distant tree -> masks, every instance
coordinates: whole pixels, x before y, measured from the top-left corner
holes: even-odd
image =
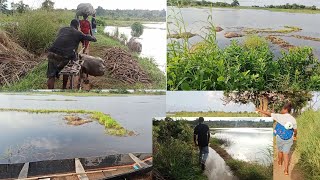
[[[7,0],[0,0],[0,13],[5,13],[7,10]]]
[[[103,16],[105,14],[105,10],[100,6],[98,6],[98,8],[96,10],[96,15],[99,16]]]
[[[54,2],[53,2],[49,0],[45,0],[42,4],[41,8],[47,10],[53,10],[54,8]]]
[[[240,2],[239,4],[238,0],[233,0],[233,3],[232,1],[231,6],[240,6]]]
[[[143,25],[139,22],[136,22],[132,24],[131,27],[131,35],[134,37],[140,37],[143,33],[143,29],[144,29]]]
[[[22,13],[26,12],[29,8],[30,7],[26,4],[24,4],[22,0],[20,1],[18,2],[20,3],[11,3],[11,6],[13,11],[17,11],[18,13]]]

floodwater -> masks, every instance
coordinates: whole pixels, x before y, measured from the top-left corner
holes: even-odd
[[[229,167],[226,164],[224,160],[220,157],[218,153],[217,153],[211,148],[209,148],[209,153],[208,157],[206,161],[206,168],[205,173],[207,176],[209,180],[215,180],[219,179],[228,180],[236,180],[237,178],[233,176],[231,171]]]
[[[272,128],[213,128],[215,134],[212,136],[220,139],[224,139],[230,141],[230,145],[223,147],[233,158],[249,162],[250,161],[254,161],[263,164],[268,165],[272,163],[273,155],[268,152],[268,148],[271,152],[273,151],[272,147],[273,137]]]
[[[135,131],[138,135],[127,137],[118,137],[105,134],[105,127],[95,121],[79,126],[68,126],[63,118],[63,114],[56,113],[44,114],[34,114],[22,112],[0,112],[0,163],[17,163],[22,162],[81,157],[102,156],[110,154],[136,152],[141,152],[152,153],[152,118],[156,116],[165,116],[165,96],[147,96],[91,97],[80,97],[53,95],[12,95],[0,94],[0,108],[41,109],[78,109],[100,111],[108,114],[120,123],[126,129]],[[8,155],[7,150],[15,154]],[[56,101],[47,101],[52,99]]]
[[[169,18],[168,18],[169,26],[169,30],[173,33],[178,31],[172,16],[182,17],[186,26],[186,31],[194,33],[199,35],[188,39],[191,45],[196,43],[202,41],[201,36],[205,36],[209,31],[205,28],[209,26],[207,19],[208,19],[208,15],[212,15],[212,20],[215,25],[223,28],[224,30],[217,33],[216,37],[218,45],[223,48],[230,44],[232,40],[237,40],[242,41],[244,37],[228,39],[224,37],[224,33],[229,32],[237,32],[241,33],[241,29],[246,28],[261,28],[282,29],[286,26],[293,26],[302,28],[302,31],[286,34],[286,36],[295,35],[309,36],[311,37],[320,38],[320,32],[317,27],[320,27],[320,21],[315,20],[320,18],[320,14],[287,13],[285,12],[274,12],[266,10],[240,9],[216,8],[193,8],[182,8],[180,9],[171,7],[168,11]],[[290,44],[298,46],[308,46],[312,47],[316,56],[320,58],[320,42],[318,41],[304,40],[291,37],[287,37],[279,36],[282,38],[290,43]],[[278,57],[281,51],[279,46],[270,43],[271,48]],[[269,34],[265,33],[264,36]]]
[[[145,57],[150,57],[154,58],[157,64],[162,71],[165,72],[166,64],[166,42],[167,44],[166,38],[167,34],[166,29],[166,23],[152,23],[148,24],[143,24],[144,28],[144,30],[142,36],[137,39],[142,45],[142,51],[140,56]],[[119,33],[120,34],[125,34],[128,38],[129,41],[132,36],[131,35],[131,27],[118,27]],[[115,26],[107,26],[104,31],[113,34],[115,30]]]
[[[295,3],[298,4],[302,4],[307,6],[311,6],[316,5],[314,6],[320,7],[320,2],[317,0],[280,0],[282,1],[276,0],[238,0],[241,6],[252,6],[254,5],[264,7],[262,6],[269,5],[282,5],[287,3],[291,4]],[[231,3],[234,1],[232,0],[209,0],[207,1],[216,2],[224,2]]]

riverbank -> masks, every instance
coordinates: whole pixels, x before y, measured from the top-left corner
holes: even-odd
[[[228,142],[212,137],[211,138],[210,143],[210,147],[216,151],[224,160],[226,163],[230,168],[234,175],[240,179],[238,180],[252,180],[256,179],[263,180],[271,180],[273,177],[273,170],[272,163],[270,166],[266,166],[259,164],[255,162],[247,162],[239,160],[232,158],[230,154],[224,149],[220,146],[227,145]]]
[[[195,112],[191,112],[181,111],[179,112],[167,112],[167,116],[168,115],[171,117],[259,117],[261,116],[257,113],[253,112],[232,112],[216,111],[200,112],[202,111]]]

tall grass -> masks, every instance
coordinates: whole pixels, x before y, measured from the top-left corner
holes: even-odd
[[[307,179],[312,180],[316,180],[320,179],[320,130],[319,132],[320,126],[320,110],[316,111],[310,110],[303,113],[297,118],[298,128],[297,151],[299,152],[300,156],[299,164]]]
[[[184,121],[172,121],[158,121],[156,124],[154,120],[153,135],[153,143],[154,165],[154,169],[161,174],[162,178],[170,180],[196,179],[203,180],[208,179],[200,172],[200,166],[198,160],[198,154],[197,149],[193,146],[192,135],[192,130],[190,126]]]
[[[167,90],[225,90],[229,91],[238,90],[252,90],[256,91],[275,90],[280,90],[284,91],[291,90],[320,90],[320,64],[317,58],[313,54],[312,49],[308,47],[291,48],[288,52],[283,51],[281,57],[275,59],[272,51],[263,37],[253,36],[246,37],[244,42],[232,41],[231,44],[224,48],[218,47],[215,37],[215,29],[212,22],[212,18],[209,14],[208,19],[208,23],[210,31],[203,37],[203,40],[197,48],[191,48],[188,39],[178,40],[170,39],[168,44],[167,59]],[[175,17],[171,17],[173,24],[180,34],[184,33],[186,28],[182,16],[180,19],[179,14],[174,14]],[[170,35],[170,30],[168,27],[168,34]]]
[[[70,22],[73,18],[73,13],[70,11],[55,11],[33,10],[35,11],[30,11],[22,14],[18,14],[14,15],[14,20],[9,16],[10,20],[17,24],[15,25],[10,24],[5,27],[5,30],[11,33],[11,37],[16,38],[20,44],[24,47],[29,51],[34,53],[39,54],[43,53],[51,44],[54,40],[59,29],[64,26],[69,26]]]

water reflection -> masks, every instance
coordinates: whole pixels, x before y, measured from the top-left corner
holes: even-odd
[[[228,167],[223,159],[211,148],[209,148],[209,153],[208,157],[206,161],[206,168],[205,173],[207,176],[209,180],[215,180],[219,179],[228,180],[234,180],[236,179],[232,174],[229,167]]]
[[[268,164],[272,163],[272,147],[273,137],[272,128],[213,128],[214,133],[213,137],[226,140],[231,144],[223,148],[234,158],[245,161],[255,161],[261,164]]]
[[[287,13],[285,12],[275,12],[264,10],[236,9],[213,8],[212,10],[208,8],[183,8],[179,9],[170,7],[168,13],[170,17],[180,12],[186,25],[186,30],[203,36],[209,32],[203,27],[208,26],[207,19],[208,15],[212,15],[214,24],[221,27],[225,30],[217,33],[217,42],[220,47],[224,47],[230,44],[232,40],[237,40],[242,41],[244,37],[228,39],[224,37],[224,33],[230,31],[240,31],[241,28],[263,28],[282,29],[286,26],[293,26],[302,28],[302,31],[286,34],[289,35],[300,35],[320,38],[320,33],[317,29],[320,25],[320,21],[315,21],[312,19],[320,19],[320,14]],[[316,55],[320,58],[320,42],[306,40],[294,38],[290,38],[290,43],[299,46],[309,46],[313,48]],[[201,36],[196,36],[188,40],[192,44],[202,41]],[[280,48],[276,45],[271,45],[277,57],[280,55]],[[169,30],[173,32],[178,30],[174,23],[168,24]],[[167,21],[174,21],[171,17]]]
[[[119,137],[106,135],[105,128],[96,121],[78,126],[70,126],[63,120],[64,114],[55,113],[45,114],[33,114],[22,112],[0,112],[0,163],[13,163],[54,159],[60,159],[80,157],[102,156],[117,153],[142,152],[152,152],[152,118],[156,116],[164,116],[165,112],[165,96],[140,96],[118,97],[68,97],[56,95],[39,96],[13,95],[0,94],[0,108],[61,109],[79,109],[101,111],[116,119],[122,126],[139,134],[138,136],[124,137]],[[67,101],[63,102],[59,101],[36,101],[36,103],[30,103],[30,98],[35,99],[73,99],[78,101]],[[9,149],[8,153],[5,152]]]

